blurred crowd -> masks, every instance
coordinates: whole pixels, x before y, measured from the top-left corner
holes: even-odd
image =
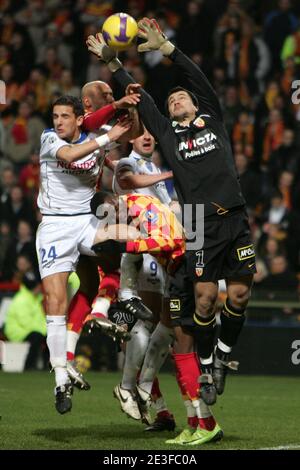
[[[0,0],[0,79],[6,83],[6,103],[0,106],[0,281],[19,281],[25,272],[36,268],[35,232],[41,217],[35,205],[39,184],[39,155],[40,135],[45,127],[51,127],[51,103],[62,94],[80,95],[80,89],[85,82],[99,79],[110,83],[117,99],[121,93],[107,68],[88,52],[85,45],[85,38],[100,31],[105,18],[115,12],[125,11],[137,19],[144,16],[155,17],[169,39],[201,66],[213,85],[221,101],[227,130],[231,137],[237,169],[251,219],[251,225],[258,255],[258,273],[255,280],[258,288],[293,292],[296,297],[300,271],[300,169],[299,162],[300,132],[300,81],[297,87],[300,65],[300,1],[286,0],[195,0],[185,1],[163,0]],[[168,89],[184,82],[170,61],[157,52],[139,54],[134,46],[120,55],[123,63],[137,81],[149,91],[163,112]],[[112,158],[118,159],[126,155],[128,148],[114,151]],[[104,187],[109,188],[111,175],[107,172],[104,176]],[[163,167],[158,148],[155,159]]]

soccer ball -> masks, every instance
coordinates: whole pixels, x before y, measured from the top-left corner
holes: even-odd
[[[116,13],[107,18],[104,23],[102,27],[102,31],[103,37],[107,45],[116,50],[119,51],[125,50],[129,48],[136,37],[138,32],[138,27],[136,21],[129,15],[125,13]]]
[[[87,372],[91,367],[91,360],[87,357],[83,355],[77,355],[75,359],[76,366],[79,372],[83,374]]]

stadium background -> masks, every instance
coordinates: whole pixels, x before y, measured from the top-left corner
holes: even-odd
[[[15,294],[24,273],[36,266],[34,235],[40,219],[36,204],[39,180],[38,156],[41,131],[51,125],[51,103],[62,94],[80,95],[80,88],[86,82],[99,79],[109,82],[117,99],[122,95],[105,66],[86,50],[84,38],[99,31],[105,18],[114,12],[125,11],[137,19],[144,16],[155,17],[168,37],[203,68],[217,92],[222,104],[226,126],[231,137],[236,163],[248,209],[258,257],[258,267],[252,299],[247,314],[247,323],[236,352],[241,361],[241,373],[299,375],[298,356],[292,353],[298,346],[300,319],[299,290],[300,268],[300,169],[299,165],[300,127],[300,104],[292,101],[293,82],[300,78],[300,2],[290,0],[193,0],[189,1],[151,0],[108,1],[98,0],[1,0],[0,5],[0,79],[6,83],[6,103],[0,106],[0,301]],[[169,60],[156,53],[138,54],[135,46],[120,55],[123,63],[133,76],[153,97],[162,111],[168,88],[184,82]],[[111,362],[111,345],[109,341],[97,356],[106,357],[104,363],[94,363],[94,369],[116,369],[116,358]],[[128,154],[128,147],[123,146],[111,153],[111,158],[118,159]],[[103,176],[103,187],[110,189],[111,175],[108,170]],[[161,168],[165,168],[158,149],[155,154],[155,161]],[[4,314],[2,309],[0,324],[2,328]],[[243,388],[235,378],[234,384]],[[2,331],[0,338],[6,340]]]

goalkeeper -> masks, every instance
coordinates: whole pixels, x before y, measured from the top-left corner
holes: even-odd
[[[201,403],[198,399],[198,378],[201,373],[195,348],[197,344],[203,375],[201,379],[201,398],[209,405],[215,403],[217,393],[221,394],[224,390],[226,373],[233,364],[229,360],[229,354],[236,343],[245,319],[244,314],[250,294],[255,265],[255,255],[250,235],[248,220],[228,136],[226,131],[218,98],[207,79],[198,66],[167,40],[155,20],[144,18],[139,23],[139,36],[147,41],[138,47],[139,51],[159,50],[181,69],[190,86],[190,90],[178,86],[170,91],[166,102],[170,120],[160,113],[151,97],[137,83],[136,88],[142,94],[138,110],[145,125],[158,142],[164,158],[173,172],[174,183],[183,212],[185,204],[193,204],[192,224],[196,224],[196,206],[201,203],[204,207],[204,242],[201,249],[186,251],[185,262],[177,272],[171,286],[170,310],[175,332],[174,358],[177,371],[177,378],[187,409],[189,425],[173,442],[194,445],[221,437],[222,432],[217,424],[212,422],[210,426],[199,426],[193,434],[190,427],[195,427],[195,418],[202,419]],[[135,81],[124,69],[112,50],[99,39],[90,36],[87,41],[88,48],[107,64],[114,77],[124,88]],[[221,329],[214,355],[213,353],[215,325],[214,307],[218,292],[218,279],[227,279],[227,297],[221,313]],[[202,234],[196,231],[196,237],[200,239]]]

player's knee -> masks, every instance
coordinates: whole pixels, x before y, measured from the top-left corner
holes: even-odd
[[[173,347],[173,350],[175,354],[185,354],[190,353],[194,351],[194,340],[193,336],[183,331],[181,327],[175,327],[174,330],[175,339]]]
[[[196,298],[196,310],[203,318],[208,317],[212,315],[217,297],[216,295],[212,294],[201,294],[203,295],[198,295]]]
[[[230,293],[229,298],[229,300],[232,306],[238,308],[245,308],[249,300],[250,294],[250,288],[246,286],[240,286],[233,291],[235,292]]]
[[[61,314],[61,313],[66,311],[67,303],[67,301],[66,294],[57,292],[56,293],[52,292],[48,292],[47,294],[46,292],[46,309],[48,314]]]

